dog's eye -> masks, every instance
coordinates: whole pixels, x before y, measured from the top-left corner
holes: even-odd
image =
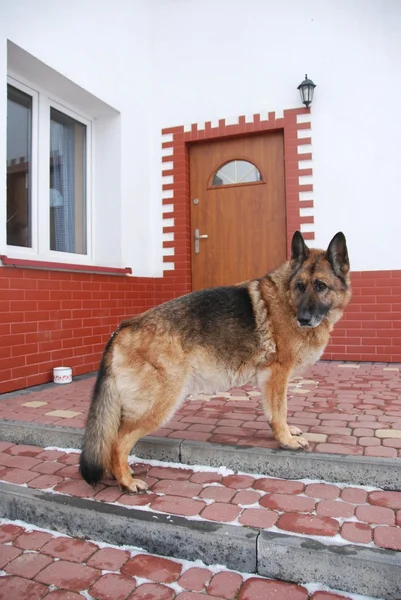
[[[315,290],[318,292],[323,292],[327,287],[327,286],[324,282],[320,281],[316,281],[318,282],[315,282]]]
[[[304,283],[302,281],[298,281],[296,284],[296,289],[300,292],[305,292],[306,287]]]

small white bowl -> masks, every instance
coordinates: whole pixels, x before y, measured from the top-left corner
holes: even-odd
[[[54,383],[60,384],[64,384],[71,383],[72,381],[72,369],[69,367],[55,367],[57,368],[53,368],[53,379]]]

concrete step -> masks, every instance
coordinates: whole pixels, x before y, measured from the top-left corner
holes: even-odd
[[[78,453],[3,442],[0,446],[0,517],[18,519],[75,536],[96,539],[113,544],[128,544],[138,546],[149,552],[186,560],[200,559],[206,564],[223,564],[228,568],[297,584],[316,581],[335,589],[393,600],[399,600],[401,584],[401,492],[383,491],[377,488],[303,480],[280,479],[247,473],[234,473],[226,468],[197,467],[146,461],[135,465],[135,472],[147,481],[150,487],[149,493],[131,496],[122,493],[114,480],[106,480],[94,488],[83,482],[78,473]]]
[[[139,441],[133,452],[142,459],[151,459],[164,460],[192,465],[200,464],[215,467],[224,465],[237,471],[246,471],[252,473],[263,473],[270,476],[284,478],[307,478],[322,479],[334,482],[343,482],[360,485],[371,485],[388,490],[401,490],[401,460],[397,458],[389,458],[289,451],[250,446],[212,443],[199,441],[148,436]],[[0,439],[10,443],[35,445],[43,447],[52,446],[80,449],[83,435],[83,428],[74,428],[19,421],[0,421]]]
[[[178,600],[211,600],[226,599],[253,600],[265,598],[280,600],[350,600],[350,596],[337,593],[317,584],[296,585],[229,570],[221,566],[207,566],[200,561],[192,562],[153,555],[132,546],[115,546],[96,541],[62,535],[53,531],[34,527],[23,522],[0,519],[0,565],[2,578],[0,596],[6,599],[17,598],[55,600],[79,600],[83,597],[101,600]]]

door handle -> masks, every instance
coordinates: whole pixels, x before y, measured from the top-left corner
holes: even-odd
[[[200,249],[199,240],[202,239],[207,239],[208,237],[208,235],[206,234],[202,234],[202,236],[199,232],[199,229],[195,229],[195,253],[199,253]]]

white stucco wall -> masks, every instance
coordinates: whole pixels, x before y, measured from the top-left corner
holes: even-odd
[[[69,104],[85,106],[88,116],[96,116],[97,134],[94,147],[95,160],[94,171],[94,209],[93,222],[97,229],[94,252],[95,263],[104,266],[130,266],[136,275],[148,275],[152,272],[155,238],[160,233],[154,228],[155,215],[160,221],[159,208],[160,200],[154,194],[154,205],[150,197],[149,146],[150,100],[149,3],[141,0],[116,0],[112,3],[93,0],[70,0],[66,2],[0,0],[0,178],[4,183],[6,107],[7,39],[93,96],[92,100],[76,89],[68,88],[68,81],[55,82],[51,74],[41,73],[41,84],[51,86],[63,98],[68,91]],[[40,64],[37,69],[32,65],[24,75],[35,84],[40,70]],[[5,185],[0,187],[1,222],[5,217]],[[101,112],[101,101],[111,107],[110,114]],[[113,176],[108,176],[109,168]]]
[[[312,111],[312,128],[316,246],[326,245],[335,232],[341,228],[347,236],[354,270],[401,269],[398,239],[401,233],[401,123],[398,114],[401,91],[401,2],[397,0],[246,0],[117,0],[113,1],[71,0],[67,3],[40,0],[0,0],[0,170],[5,163],[5,129],[6,39],[11,41],[112,108],[116,114],[102,121],[100,147],[96,165],[98,189],[102,189],[104,208],[94,209],[98,237],[96,259],[103,264],[132,267],[135,275],[160,275],[162,270],[161,155],[160,128],[272,111],[301,106],[297,86],[307,72],[317,85]],[[107,178],[107,163],[114,163],[114,172],[120,163],[120,182]],[[0,208],[5,206],[5,186],[0,186]]]
[[[162,126],[201,122],[271,110],[277,112],[300,105],[297,87],[307,72],[317,85],[312,111],[312,131],[316,246],[325,246],[337,230],[343,230],[347,237],[353,269],[360,270],[401,268],[401,256],[398,239],[401,233],[401,120],[398,115],[401,95],[401,2],[397,0],[248,0],[215,1],[211,0],[156,0],[153,12],[152,35],[154,98],[164,98],[157,106],[154,134]]]

